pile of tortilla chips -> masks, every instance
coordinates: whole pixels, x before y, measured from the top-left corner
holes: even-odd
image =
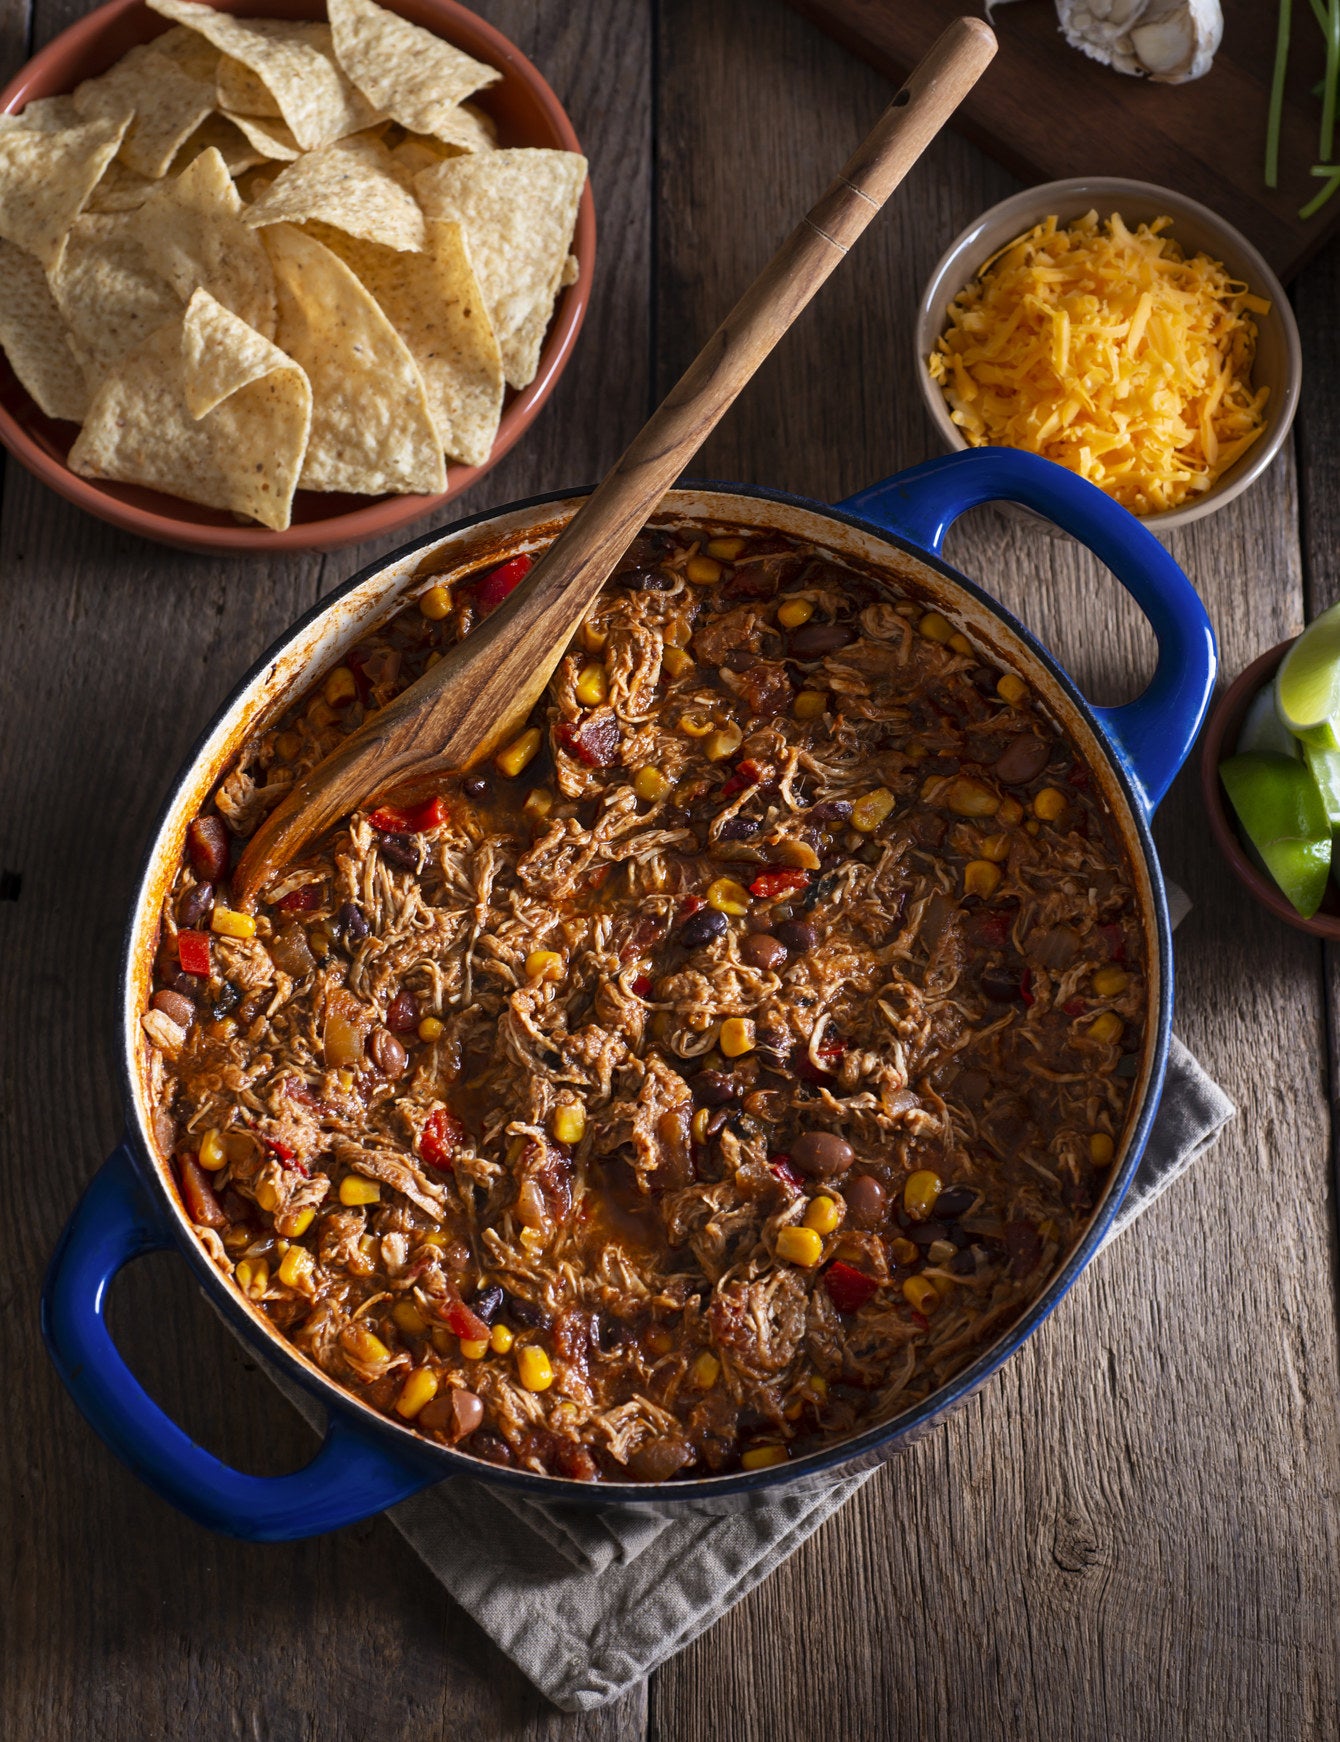
[[[498,148],[490,119],[467,101],[501,74],[370,0],[328,0],[328,24],[234,17],[192,0],[147,0],[173,27],[72,92],[0,117],[0,342],[21,382],[46,415],[82,424],[68,462],[81,475],[136,483],[285,529],[296,489],[374,494],[442,492],[448,459],[480,465],[492,449],[506,390],[531,382],[559,289],[576,275],[569,251],[587,167],[581,155],[555,150]]]

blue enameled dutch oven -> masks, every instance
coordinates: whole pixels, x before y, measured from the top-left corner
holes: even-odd
[[[1001,666],[1019,671],[1079,747],[1118,821],[1132,864],[1146,941],[1148,1004],[1128,1126],[1104,1196],[1084,1234],[1027,1312],[956,1378],[919,1404],[849,1440],[783,1466],[658,1486],[580,1483],[491,1466],[430,1442],[358,1402],[285,1341],[210,1260],[183,1210],[165,1152],[156,1139],[149,1087],[154,1062],[140,1023],[151,979],[161,901],[175,874],[185,829],[240,746],[418,585],[421,572],[499,560],[548,541],[581,503],[582,493],[537,499],[429,535],[357,577],[299,621],[245,678],[205,734],[168,797],[142,876],[124,950],[120,1021],[128,1135],[90,1184],[60,1240],[45,1285],[41,1319],[52,1358],[82,1413],[115,1453],[156,1491],[203,1525],[251,1539],[290,1539],[328,1531],[384,1509],[427,1485],[463,1476],[559,1501],[727,1509],[760,1489],[811,1484],[834,1470],[873,1464],[906,1445],[979,1387],[1052,1311],[1099,1247],[1144,1151],[1162,1087],[1170,1030],[1173,967],[1164,890],[1148,821],[1191,747],[1210,698],[1216,649],[1207,615],[1187,578],[1150,533],[1098,490],[1049,462],[1006,450],[977,450],[933,461],[864,491],[834,509],[788,495],[740,486],[687,486],[666,497],[664,514],[773,530],[832,550],[940,608]],[[177,1246],[226,1320],[280,1372],[317,1397],[329,1416],[324,1443],[305,1469],[274,1479],[238,1473],[192,1442],[143,1391],[111,1341],[103,1316],[108,1284],[123,1266],[145,1252]],[[1139,699],[1116,709],[1091,708],[1045,649],[978,585],[950,569],[938,556],[946,530],[966,508],[1003,499],[1045,515],[1087,544],[1130,592],[1152,624],[1160,652],[1154,677]]]

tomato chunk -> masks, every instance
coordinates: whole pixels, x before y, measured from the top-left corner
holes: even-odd
[[[455,1150],[464,1136],[464,1129],[460,1122],[448,1109],[439,1107],[429,1117],[420,1133],[419,1150],[422,1160],[442,1171],[449,1171],[452,1167]]]
[[[775,867],[760,873],[750,884],[751,893],[757,898],[764,899],[788,892],[798,892],[808,887],[811,874],[801,869]]]
[[[473,585],[475,606],[482,616],[486,616],[502,602],[530,571],[534,560],[530,555],[522,554],[499,566]]]
[[[561,748],[589,767],[608,767],[616,760],[621,736],[617,719],[611,711],[591,715],[579,726],[569,722],[562,722],[555,728],[555,737]]]
[[[838,1311],[844,1313],[853,1313],[870,1301],[878,1290],[879,1284],[875,1278],[837,1259],[823,1272],[823,1279],[829,1295]]]
[[[369,819],[373,827],[383,834],[422,834],[443,824],[449,819],[449,810],[441,796],[436,796],[418,806],[408,809],[392,806],[381,806],[372,812]]]
[[[768,1166],[779,1179],[794,1189],[799,1190],[803,1183],[801,1177],[794,1167],[791,1156],[786,1153],[777,1153],[768,1157]]]
[[[210,942],[208,933],[182,929],[177,936],[179,958],[183,972],[198,977],[208,979],[211,973]]]
[[[288,893],[276,904],[280,911],[291,914],[311,911],[319,905],[319,891],[317,885],[307,884]]]

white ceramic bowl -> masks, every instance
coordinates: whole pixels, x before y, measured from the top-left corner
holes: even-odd
[[[1252,381],[1269,387],[1265,432],[1210,490],[1182,507],[1143,517],[1144,524],[1159,534],[1202,518],[1238,496],[1260,477],[1282,446],[1297,410],[1302,378],[1302,355],[1296,323],[1283,287],[1260,253],[1229,223],[1203,204],[1156,185],[1117,177],[1077,177],[1026,189],[991,208],[960,234],[937,263],[920,301],[915,332],[915,372],[926,408],[946,449],[964,449],[970,445],[951,417],[945,397],[927,369],[927,359],[948,322],[948,305],[998,249],[1052,214],[1065,225],[1095,207],[1102,218],[1116,211],[1131,225],[1165,215],[1173,220],[1171,233],[1189,254],[1203,251],[1223,262],[1231,274],[1272,305],[1269,315],[1257,317],[1259,333]]]

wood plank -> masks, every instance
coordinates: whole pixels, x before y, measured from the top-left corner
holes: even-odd
[[[1332,206],[1307,222],[1297,214],[1318,189],[1309,172],[1318,157],[1319,104],[1312,92],[1325,64],[1323,42],[1304,5],[1295,8],[1276,190],[1263,184],[1264,142],[1274,57],[1277,8],[1254,0],[1224,0],[1225,36],[1210,71],[1198,80],[1175,86],[1123,75],[1069,47],[1057,27],[1055,8],[1044,0],[997,6],[992,19],[1002,46],[995,64],[964,106],[955,125],[966,137],[1030,183],[1075,176],[1116,175],[1171,186],[1225,214],[1248,235],[1286,282],[1337,228],[1340,212]],[[900,80],[947,22],[964,10],[961,0],[791,0],[798,10],[887,76]]]
[[[7,1672],[0,1680],[0,1734],[39,1741],[181,1735],[343,1739],[493,1734],[622,1742],[645,1734],[644,1692],[581,1721],[556,1714],[444,1594],[387,1521],[374,1520],[322,1541],[266,1548],[230,1542],[198,1529],[151,1495],[107,1454],[69,1404],[41,1348],[36,1315],[41,1274],[67,1213],[121,1126],[113,1061],[117,958],[132,879],[167,781],[231,684],[297,612],[376,554],[373,548],[267,563],[179,555],[113,532],[59,502],[11,463],[0,513],[0,685],[7,702],[0,714],[0,866],[22,880],[17,900],[0,900],[0,1163],[10,1187],[0,1346],[13,1394],[25,1400],[0,1438],[0,1613]],[[584,347],[529,437],[459,508],[462,513],[596,477],[638,426],[647,407],[651,123],[649,4],[629,0],[613,40],[598,17],[529,0],[494,0],[488,15],[546,71],[590,153],[604,246]],[[291,1469],[311,1453],[312,1436],[205,1307],[180,1264],[167,1257],[138,1264],[115,1289],[113,1323],[137,1372],[191,1434],[247,1470]],[[86,8],[41,4],[34,34],[43,41]]]
[[[661,1672],[652,1687],[651,1720],[662,1742],[713,1734],[728,1711],[733,1736],[1152,1738],[1336,1735],[1337,1422],[1318,950],[1240,896],[1208,843],[1192,779],[1184,774],[1158,822],[1166,864],[1197,902],[1179,942],[1179,1028],[1244,1109],[1221,1145],[1094,1266],[1027,1349],[945,1428],[897,1461],[749,1600]],[[886,86],[797,19],[760,1],[665,0],[661,16],[660,364],[665,385],[885,97]],[[830,501],[930,452],[932,437],[910,382],[913,313],[920,285],[947,239],[1012,184],[960,138],[944,138],[712,438],[696,474],[768,483]],[[1150,665],[1150,637],[1111,581],[1072,543],[983,510],[956,530],[950,557],[1023,613],[1100,702],[1135,693]],[[1299,618],[1301,590],[1292,470],[1286,460],[1248,497],[1179,538],[1175,551],[1211,603],[1230,672]]]

